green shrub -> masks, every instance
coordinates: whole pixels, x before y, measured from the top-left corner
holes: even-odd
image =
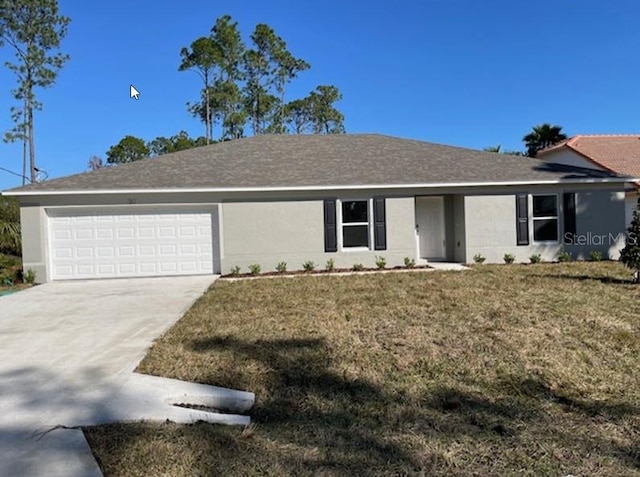
[[[21,260],[19,257],[0,253],[0,269],[10,268],[21,265]]]
[[[474,255],[473,258],[474,263],[479,264],[481,264],[485,262],[486,258],[487,257],[485,257],[479,253],[478,253]]]
[[[541,261],[541,255],[539,254],[534,254],[529,257],[531,263],[533,264],[540,263]]]
[[[250,264],[248,267],[249,271],[251,275],[255,275],[259,274],[261,270],[261,266],[258,264]]]
[[[8,286],[13,286],[13,284],[18,282],[23,281],[21,260],[17,257],[9,255],[0,254],[0,284]]]
[[[325,268],[328,272],[333,272],[335,269],[335,264],[334,259],[330,258],[332,259],[327,260]]]
[[[238,276],[240,273],[241,269],[239,266],[235,266],[230,269],[231,275],[236,276]]]
[[[408,257],[405,257],[404,260],[404,266],[407,268],[414,268],[415,266],[415,259],[412,259]]]
[[[378,269],[384,269],[386,266],[386,260],[384,257],[380,256],[376,256],[375,258],[375,262]]]
[[[599,251],[591,251],[589,254],[589,260],[594,262],[601,261],[603,257],[602,258],[602,253]]]
[[[18,200],[13,197],[0,196],[0,253],[5,253],[17,256],[21,255],[20,210]]]
[[[307,261],[303,263],[302,266],[305,272],[310,272],[314,270],[316,265],[315,264],[313,261]]]
[[[27,269],[27,270],[23,272],[23,278],[24,282],[30,284],[34,284],[35,282],[36,277],[36,273],[35,271],[31,269]]]
[[[515,259],[515,257],[513,254],[509,253],[505,253],[503,257],[505,264],[510,264],[514,263]]]
[[[355,271],[363,271],[364,269],[364,268],[363,264],[359,263],[357,263],[353,265],[352,270]]]
[[[287,270],[287,266],[286,262],[279,262],[276,267],[276,271],[279,273],[285,273]]]
[[[558,261],[561,262],[570,262],[572,259],[572,257],[570,253],[566,251],[561,251],[558,255]]]
[[[628,268],[634,271],[634,283],[640,283],[640,208],[634,211],[631,223],[627,231],[624,248],[621,250],[619,260]]]

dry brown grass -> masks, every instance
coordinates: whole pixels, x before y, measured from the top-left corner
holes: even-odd
[[[255,427],[249,430],[210,425],[136,424],[101,426],[86,431],[106,476],[165,475],[463,475],[573,475],[585,476],[640,475],[640,287],[628,283],[630,273],[617,263],[573,263],[524,266],[481,266],[465,273],[447,272],[341,277],[305,277],[215,284],[153,348],[138,368],[140,372],[254,391],[258,399],[251,413]]]

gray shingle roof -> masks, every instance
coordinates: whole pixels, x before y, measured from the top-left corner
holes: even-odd
[[[352,134],[348,135],[264,135],[205,146],[131,163],[29,185],[11,190],[16,192],[79,191],[161,189],[298,188],[342,186],[485,183],[538,182],[621,177],[610,173],[553,165],[537,160],[373,134]]]

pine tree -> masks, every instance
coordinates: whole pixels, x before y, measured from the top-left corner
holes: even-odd
[[[629,227],[627,230],[628,232],[626,239],[625,246],[621,251],[620,260],[626,266],[634,271],[634,283],[640,283],[640,209],[636,209],[633,214],[633,218]]]
[[[42,103],[36,99],[35,89],[53,86],[59,71],[70,57],[58,51],[62,40],[65,37],[70,18],[59,14],[57,0],[0,0],[0,46],[6,43],[15,54],[15,62],[5,62],[5,66],[16,75],[18,86],[11,92],[23,107],[12,108],[11,116],[17,126],[5,135],[5,140],[11,142],[17,140],[23,141],[23,160],[26,164],[27,151],[29,159],[30,181],[35,182],[37,178],[34,131],[34,111],[42,109]],[[23,167],[24,177],[27,168]]]

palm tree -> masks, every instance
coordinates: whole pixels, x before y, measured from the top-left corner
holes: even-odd
[[[546,123],[532,127],[532,132],[524,136],[523,140],[527,148],[527,155],[530,157],[535,157],[538,151],[551,146],[568,138],[567,136],[561,132],[562,128],[561,126],[551,125],[547,123]]]

